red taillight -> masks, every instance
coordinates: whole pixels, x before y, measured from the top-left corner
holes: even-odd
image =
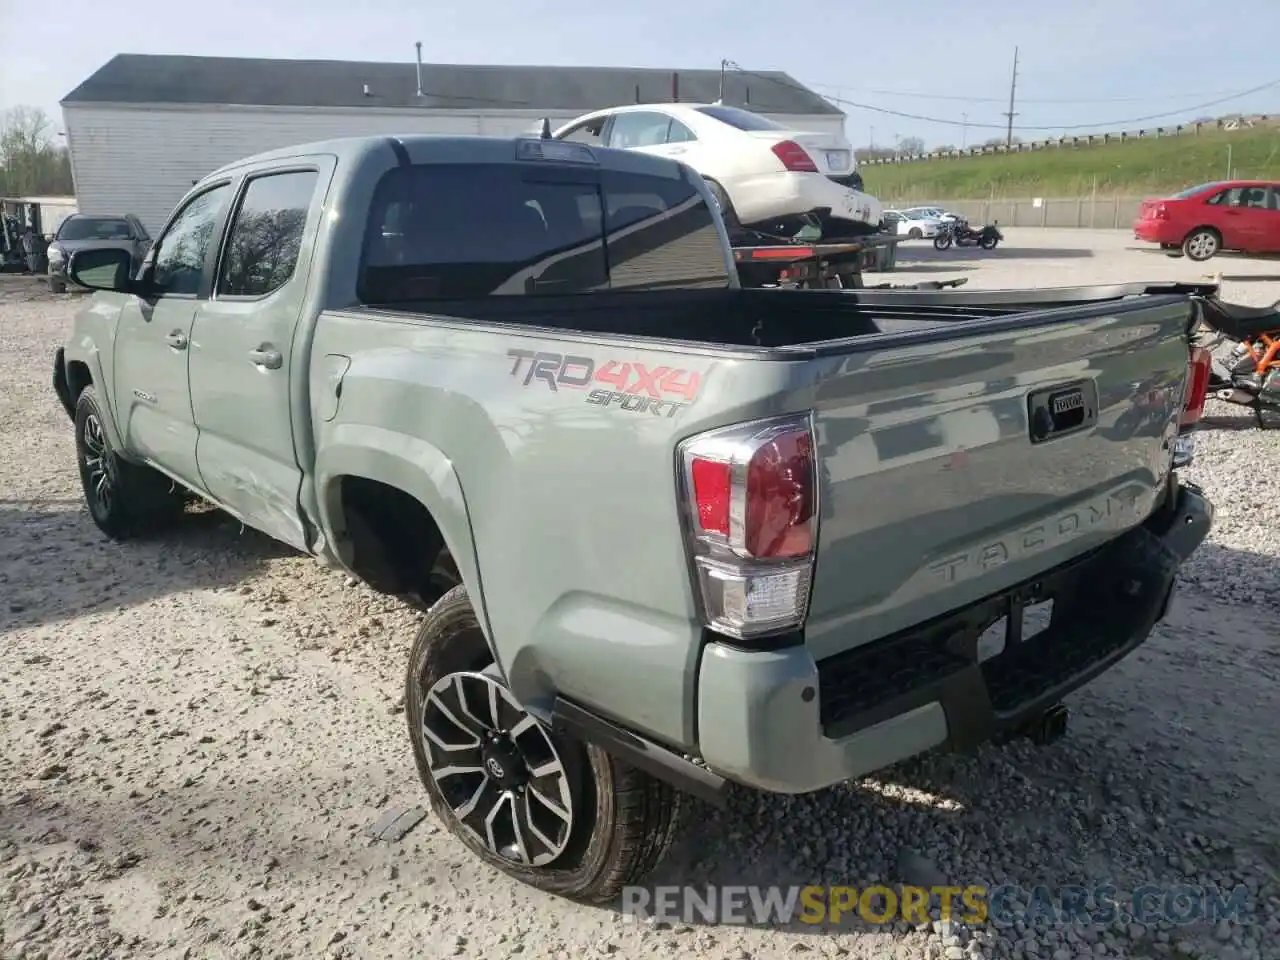
[[[744,542],[746,551],[751,557],[777,559],[807,556],[813,548],[813,461],[811,439],[807,429],[782,434],[761,446],[752,457],[747,467]]]
[[[708,626],[733,637],[748,638],[800,627],[806,614],[817,538],[816,483],[817,474],[812,433],[808,416],[758,421],[698,435],[681,444],[680,459],[685,480],[690,539],[702,607]]]
[[[729,519],[731,488],[731,464],[694,457],[691,462],[690,471],[699,529],[703,532],[718,534],[727,538],[729,534]]]
[[[771,149],[774,154],[782,163],[785,169],[791,172],[818,172],[818,168],[810,155],[798,144],[793,141],[788,140],[774,144]]]
[[[1165,204],[1161,203],[1155,205],[1152,215],[1154,219],[1167,220],[1169,216],[1168,209]]]
[[[1188,375],[1183,409],[1179,422],[1181,427],[1189,427],[1199,422],[1203,415],[1208,393],[1208,388],[1211,374],[1212,358],[1208,349],[1200,346],[1192,346],[1188,368]]]

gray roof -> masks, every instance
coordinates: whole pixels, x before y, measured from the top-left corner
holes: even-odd
[[[593,67],[422,64],[423,97],[418,97],[415,63],[373,63],[321,60],[295,60],[118,54],[62,99],[62,103],[195,104],[228,104],[261,106],[423,108],[471,110],[513,108],[583,113],[620,104],[671,101],[673,75],[678,77],[679,100],[690,102],[712,102],[719,96],[720,71]],[[781,71],[730,73],[724,100],[762,113],[836,115],[843,112]]]

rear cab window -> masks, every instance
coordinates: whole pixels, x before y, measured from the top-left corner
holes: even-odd
[[[735,107],[714,105],[695,107],[696,111],[742,131],[770,131],[787,129],[780,124],[754,113]]]
[[[363,303],[384,305],[436,299],[579,294],[593,291],[725,287],[731,284],[715,217],[695,187],[683,177],[642,174],[566,164],[513,161],[509,163],[423,164],[393,169],[378,184],[371,204],[362,253],[357,295]]]
[[[1205,193],[1221,186],[1221,182],[1212,182],[1188,188],[1172,195],[1171,199],[1179,200],[1190,198],[1202,193]],[[1214,202],[1211,198],[1210,202]]]

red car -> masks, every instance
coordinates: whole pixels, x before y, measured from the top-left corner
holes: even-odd
[[[1136,239],[1160,244],[1167,251],[1179,251],[1193,261],[1205,261],[1224,249],[1252,254],[1280,252],[1280,184],[1267,181],[1235,180],[1210,183],[1190,188],[1165,199],[1146,200],[1142,204],[1138,218],[1133,225]]]

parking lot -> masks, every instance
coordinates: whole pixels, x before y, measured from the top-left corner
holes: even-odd
[[[1113,886],[1122,893],[1150,885],[1246,886],[1252,908],[1244,923],[1144,923],[1120,914],[1108,925],[968,929],[959,924],[774,928],[625,922],[617,911],[556,900],[488,870],[428,818],[397,843],[370,840],[363,831],[387,809],[424,803],[406,738],[400,685],[416,614],[212,511],[194,514],[162,540],[115,546],[100,535],[83,510],[70,426],[50,387],[51,358],[82,296],[51,296],[30,279],[0,277],[0,638],[0,715],[6,740],[0,761],[0,956],[7,958],[394,957],[814,957],[1081,960],[1086,957],[1280,958],[1280,629],[1280,433],[1254,430],[1247,411],[1212,403],[1190,475],[1218,507],[1212,537],[1185,567],[1178,607],[1138,652],[1072,697],[1069,735],[1049,748],[1020,742],[967,756],[930,756],[865,781],[798,798],[737,794],[725,812],[697,805],[654,884],[850,884]],[[1136,248],[1127,232],[1009,229],[1000,248],[935,251],[927,240],[903,244],[894,282],[966,276],[970,287],[1032,287],[1222,275],[1226,300],[1258,304],[1280,300],[1280,261],[1223,256],[1201,265]]]

